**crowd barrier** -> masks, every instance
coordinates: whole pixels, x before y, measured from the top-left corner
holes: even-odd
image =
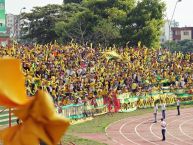
[[[193,94],[189,94],[182,90],[178,90],[178,91],[174,93],[170,92],[166,87],[160,92],[155,92],[147,94],[147,93],[136,95],[131,94],[133,93],[126,93],[118,95],[117,98],[118,99],[120,103],[120,107],[118,111],[119,112],[130,112],[135,110],[138,108],[144,108],[153,107],[155,103],[160,104],[165,103],[168,105],[172,105],[176,103],[176,99],[179,99],[186,104],[189,102],[193,102]],[[62,111],[61,112],[64,117],[71,119],[79,119],[88,117],[93,116],[104,114],[108,112],[108,109],[106,104],[104,104],[104,100],[103,98],[99,98],[97,99],[96,100],[96,105],[91,105],[89,102],[80,104],[73,104],[67,105],[62,107]]]
[[[65,118],[74,119],[79,119],[88,117],[95,116],[102,114],[107,113],[107,107],[104,103],[103,98],[100,98],[96,99],[96,106],[90,104],[89,102],[80,104],[73,104],[67,105],[62,107],[62,112],[61,112],[63,116],[67,117]]]
[[[137,109],[137,104],[138,98],[137,97],[133,97],[129,94],[131,93],[126,93],[118,95],[118,97],[117,97],[120,101],[120,108],[119,112],[129,112],[133,111]]]
[[[130,106],[128,107],[132,110],[139,108],[144,108],[153,107],[155,103],[160,104],[165,103],[169,105],[174,104],[176,101],[177,96],[173,93],[162,93],[154,92],[156,93],[144,94],[146,95],[133,96],[129,93],[124,94],[124,97],[122,97],[122,95],[118,98],[122,98],[121,101],[121,110],[125,110],[123,111],[119,111],[122,112],[127,112],[127,108],[124,107]]]

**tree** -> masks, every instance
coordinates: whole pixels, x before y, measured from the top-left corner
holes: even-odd
[[[127,16],[127,12],[132,8],[134,4],[134,0],[97,0],[93,1],[89,0],[84,0],[81,4],[77,4],[69,3],[63,6],[65,10],[62,11],[67,11],[66,7],[68,7],[68,11],[70,11],[73,17],[69,16],[67,17],[68,23],[63,20],[56,25],[56,32],[60,38],[62,37],[63,39],[59,41],[63,41],[65,40],[69,41],[73,39],[73,40],[78,43],[85,44],[85,42],[92,42],[93,44],[97,44],[99,43],[105,46],[112,45],[112,43],[116,43],[119,38],[121,37],[120,35],[120,31],[121,27]],[[74,11],[74,7],[76,7],[76,11]]]
[[[54,41],[57,37],[57,36],[54,29],[56,21],[60,18],[61,5],[46,5],[48,6],[40,7],[34,7],[31,13],[24,13],[22,17],[22,18],[25,22],[25,26],[23,26],[23,30],[22,30],[25,35],[24,34],[23,39],[30,39],[34,41],[35,42],[43,44],[48,43]]]
[[[88,0],[84,0],[82,3],[83,6],[86,7],[96,15],[97,15],[98,19],[98,24],[93,28],[94,32],[94,37],[93,39],[95,43],[99,43],[104,45],[105,46],[112,45],[112,43],[116,44],[120,44],[121,40],[121,33],[120,33],[124,27],[127,18],[127,14],[134,8],[135,4],[135,0],[94,0],[96,1]]]
[[[115,39],[120,38],[120,33],[119,29],[115,26],[114,25],[111,21],[103,20],[101,20],[95,28],[94,26],[95,42],[95,43],[99,43],[103,45],[104,46],[113,45],[115,43],[114,40],[117,40]]]
[[[91,41],[93,34],[92,29],[93,25],[96,20],[95,14],[94,16],[93,13],[88,10],[84,9],[86,10],[82,12],[79,12],[73,15],[73,17],[69,17],[69,22],[61,21],[56,24],[55,31],[59,37],[60,37],[60,41],[67,42],[73,40],[78,43],[84,45],[88,42]],[[61,40],[61,38],[62,38],[64,39]]]
[[[169,48],[169,45],[171,49],[169,49],[173,52],[175,52],[176,50],[176,52],[180,51],[184,53],[192,52],[193,54],[193,40],[183,40],[181,41],[177,41],[179,42],[172,41],[169,43],[168,41],[163,44],[162,43],[162,48]]]
[[[63,0],[64,5],[65,4],[70,3],[81,3],[83,1],[81,0]]]
[[[92,36],[93,35],[92,28],[93,28],[95,23],[96,23],[97,18],[89,9],[85,8],[78,4],[68,4],[63,8],[66,9],[62,12],[68,11],[68,13],[66,13],[66,20],[64,19],[61,21],[57,22],[55,29],[56,34],[57,34],[60,39],[60,41],[67,42],[73,40],[78,43],[84,45],[89,41],[91,42]],[[76,6],[76,11],[74,11],[74,9]]]
[[[142,0],[137,3],[137,0],[65,0],[63,5],[49,5],[42,7],[35,7],[31,13],[24,14],[25,24],[23,31],[27,32],[24,38],[28,38],[33,40],[39,43],[44,43],[53,42],[55,39],[61,43],[67,43],[73,40],[78,43],[84,45],[88,42],[92,42],[95,46],[99,43],[105,47],[113,44],[123,46],[128,42],[133,46],[137,46],[138,42],[141,41],[142,45],[146,45],[148,47],[159,47],[159,40],[161,28],[163,23],[163,19],[165,7],[165,4],[160,0]]]
[[[143,0],[140,2],[138,2],[137,6],[133,9],[132,9],[131,13],[128,13],[127,22],[125,26],[125,30],[124,28],[122,32],[123,40],[126,42],[130,41],[131,46],[132,45],[137,46],[138,41],[141,41],[143,45],[145,45],[148,47],[159,47],[159,39],[161,32],[161,28],[163,24],[163,20],[165,7],[165,3],[164,3],[160,0]]]
[[[102,18],[106,19],[111,18],[112,20],[113,16],[116,20],[117,19],[116,16],[120,16],[120,13],[123,17],[123,15],[127,16],[127,13],[131,11],[132,8],[134,8],[136,0],[83,0],[82,5],[88,8],[92,11],[97,15],[101,17]]]

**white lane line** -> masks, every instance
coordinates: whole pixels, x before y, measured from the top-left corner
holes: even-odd
[[[107,137],[111,139],[111,140],[117,144],[121,145],[125,145],[121,143],[109,136],[108,132],[107,131],[108,128],[113,125],[122,121],[124,121],[132,117],[127,117],[129,118],[121,119],[108,125],[105,129],[105,133]],[[139,116],[135,116],[134,118],[138,117]],[[134,120],[130,121],[130,122],[134,122],[132,121]],[[116,132],[116,131],[115,130],[115,132]]]
[[[193,139],[193,137],[192,137],[184,132],[182,128],[183,125],[188,122],[193,120],[193,119],[189,119],[191,120],[187,120],[183,122],[179,125],[180,132],[185,136],[191,139]]]
[[[188,142],[177,137],[173,135],[168,131],[170,130],[167,130],[168,135],[169,135],[178,140],[185,143],[192,145],[192,143]],[[184,119],[189,117],[191,116],[187,116],[185,117],[179,118],[170,122],[167,124],[168,126],[172,123],[177,122],[175,121],[179,121],[179,119]],[[185,113],[185,115],[192,114],[190,113]]]
[[[123,125],[119,128],[119,132],[123,138],[124,137],[126,140],[136,145],[141,145],[131,140],[131,139],[128,138],[127,136],[124,135],[124,133],[122,131],[123,128],[128,124],[133,122],[139,120],[139,119],[136,119],[130,122],[127,122],[123,124]],[[141,118],[140,118],[141,119]]]
[[[126,125],[135,121],[145,118],[147,118],[147,116],[144,116],[143,118],[135,119],[138,118],[140,116],[135,116],[135,117],[130,117],[123,119],[119,120],[108,125],[105,129],[106,136],[108,137],[114,142],[120,145],[125,145],[123,144],[122,144],[108,135],[107,129],[111,126],[121,121],[125,121],[126,119],[126,121],[131,118],[132,118],[132,120],[130,120],[130,121],[123,124],[119,129],[119,134],[123,137],[128,141],[134,144],[139,145],[141,145],[133,141],[126,137],[122,131],[122,128]],[[133,118],[134,118],[135,118],[134,121]]]
[[[126,136],[122,133],[122,131],[123,127],[127,125],[128,124],[130,123],[128,122],[124,124],[123,124],[120,129],[119,131],[122,136],[127,140],[130,142],[132,142],[134,144],[141,145],[131,140]],[[158,145],[158,144],[155,143],[145,139],[144,137],[138,135],[141,135],[136,133],[141,139],[146,141],[150,143]],[[145,116],[143,117],[138,119],[135,121],[148,118],[150,117]],[[148,121],[153,120],[151,119],[147,119],[149,120],[145,120]],[[135,133],[136,131],[136,126],[135,128]],[[145,122],[144,120],[143,122]],[[172,142],[171,144],[173,144]],[[176,145],[175,143],[174,145]],[[133,122],[133,121],[132,120],[132,122]],[[169,142],[168,141],[168,143],[169,143]]]
[[[116,140],[110,137],[107,132],[107,129],[111,126],[123,120],[124,120],[126,119],[121,119],[117,121],[110,124],[106,127],[105,128],[105,133],[107,137],[115,143],[117,144],[124,145],[122,144],[121,144]]]
[[[117,121],[110,124],[105,128],[105,132],[107,137],[109,137],[111,140],[117,144],[123,145],[123,144],[121,144],[118,141],[112,138],[108,135],[107,130],[111,125],[115,124],[121,121],[123,121],[128,119],[132,117],[129,117],[124,119],[121,119]],[[121,136],[123,136],[124,138],[126,137],[128,141],[132,141],[133,142],[133,141],[128,138],[121,132],[122,133]],[[122,128],[121,128],[121,131],[125,125],[128,124],[127,122],[124,126],[123,125],[121,126]],[[145,118],[145,117],[139,119],[141,119]],[[139,116],[136,116],[136,117],[139,117]],[[137,144],[136,142],[134,144]],[[153,143],[152,141],[151,143]],[[133,122],[133,121],[132,121]],[[122,127],[123,126],[123,127]],[[125,136],[125,137],[124,136]]]
[[[152,126],[153,128],[154,124],[151,124],[150,129],[151,134],[153,134],[153,136],[158,137],[156,138],[163,139],[161,137],[157,135],[152,131]],[[177,145],[173,143],[166,140],[165,142],[169,143],[170,144]],[[169,116],[171,117],[167,117],[167,119],[170,118],[174,118],[174,116]],[[167,130],[166,133],[168,132]]]
[[[137,130],[138,127],[147,121],[149,120],[144,120],[146,121],[143,121],[135,126],[135,133],[143,140],[151,144],[157,145],[159,145],[146,139],[142,136],[141,136]]]

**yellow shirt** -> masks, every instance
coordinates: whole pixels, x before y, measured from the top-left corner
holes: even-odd
[[[137,84],[136,83],[132,83],[132,87],[131,85],[132,90],[135,90],[137,88]]]

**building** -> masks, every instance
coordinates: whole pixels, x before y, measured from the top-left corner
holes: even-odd
[[[6,29],[6,23],[5,18],[6,20],[5,13],[5,0],[0,0],[0,44],[1,46],[5,46],[9,43],[10,39],[8,34],[7,36]]]
[[[162,28],[162,33],[160,37],[160,41],[161,43],[165,43],[167,41],[172,40],[172,34],[171,36],[172,33],[171,28],[174,27],[178,27],[179,26],[179,22],[174,21],[176,20],[172,21],[172,22],[168,20],[165,20],[165,23],[163,27]],[[171,25],[170,23],[171,22]],[[169,26],[170,25],[172,26]]]
[[[12,38],[16,38],[16,39],[20,37],[20,23],[19,16],[17,15],[10,14],[6,14],[6,20],[7,34]]]
[[[6,33],[6,29],[5,20],[5,0],[0,0],[0,33]]]
[[[193,27],[173,27],[172,30],[172,40],[175,41],[188,40],[192,40],[193,38]]]

